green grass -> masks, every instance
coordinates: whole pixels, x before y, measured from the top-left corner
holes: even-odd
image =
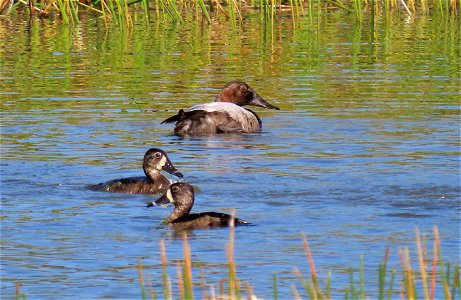
[[[163,20],[168,18],[176,22],[181,22],[185,20],[202,19],[209,24],[216,22],[222,22],[223,18],[217,18],[222,12],[226,16],[225,20],[231,20],[234,30],[246,11],[260,11],[262,18],[268,18],[273,26],[276,21],[283,21],[281,15],[286,14],[287,9],[281,9],[288,5],[293,21],[305,16],[311,20],[315,17],[320,18],[332,10],[343,10],[348,13],[354,14],[358,22],[360,23],[364,14],[380,14],[387,15],[391,13],[405,14],[411,17],[418,14],[426,14],[433,12],[443,16],[458,15],[461,2],[460,0],[334,0],[316,1],[288,0],[284,2],[273,0],[260,0],[243,3],[236,0],[209,1],[199,0],[151,0],[133,0],[129,1],[117,0],[92,0],[86,1],[72,0],[38,1],[33,2],[35,6],[32,11],[40,12],[30,15],[39,16],[60,17],[66,24],[79,23],[79,14],[86,13],[91,14],[95,17],[101,17],[108,21],[112,21],[119,26],[133,26],[132,18],[134,14],[141,14],[145,16],[147,25],[153,19]],[[13,10],[31,10],[27,1],[14,1]],[[156,11],[153,15],[157,18],[151,18],[150,11]],[[214,8],[210,7],[210,2]]]
[[[303,233],[301,237],[304,246],[307,263],[310,270],[310,274],[303,274],[296,268],[292,271],[297,279],[293,279],[291,295],[279,295],[278,289],[277,274],[272,275],[273,299],[285,298],[300,299],[332,299],[331,290],[333,285],[337,292],[343,290],[343,299],[369,299],[371,295],[378,295],[378,299],[435,299],[435,290],[443,291],[444,299],[451,300],[460,296],[460,272],[459,265],[452,266],[442,259],[438,229],[434,228],[433,237],[432,257],[429,257],[424,236],[423,238],[416,229],[416,244],[417,252],[415,257],[418,262],[419,268],[414,268],[411,264],[411,255],[408,247],[398,248],[398,255],[400,259],[400,273],[395,269],[390,270],[388,265],[390,250],[389,246],[385,249],[383,261],[379,266],[378,273],[377,291],[365,291],[365,257],[361,257],[357,280],[355,272],[351,266],[349,273],[350,279],[348,286],[343,289],[331,283],[331,274],[328,274],[325,284],[321,284],[307,238]],[[226,248],[228,269],[226,277],[225,273],[217,291],[207,283],[202,269],[200,284],[194,283],[198,291],[201,286],[202,292],[200,297],[194,297],[193,272],[190,249],[186,233],[183,242],[184,259],[177,266],[178,272],[174,287],[172,287],[170,278],[167,273],[167,263],[165,246],[162,240],[160,243],[163,284],[163,294],[158,296],[164,299],[192,299],[196,298],[207,299],[248,299],[258,297],[253,292],[250,283],[245,283],[237,278],[237,269],[234,254],[234,228],[231,227]],[[143,272],[142,264],[139,260],[138,266],[142,297],[144,299],[157,299],[157,296],[150,287],[149,295],[147,295]],[[302,286],[300,290],[295,286]]]

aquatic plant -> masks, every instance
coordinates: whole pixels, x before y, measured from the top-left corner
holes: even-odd
[[[419,264],[419,273],[411,265],[410,252],[408,248],[399,248],[400,265],[401,269],[401,288],[397,288],[395,283],[397,274],[396,269],[388,270],[390,247],[386,248],[383,262],[379,265],[378,274],[378,299],[390,299],[397,294],[404,299],[413,299],[417,298],[434,299],[436,289],[442,287],[444,299],[455,299],[456,293],[460,293],[461,284],[459,264],[452,267],[442,259],[438,229],[435,227],[433,231],[434,239],[431,259],[426,248],[425,238],[416,229],[416,236],[417,260]],[[236,275],[236,265],[234,255],[234,227],[230,226],[229,239],[226,250],[228,270],[227,279],[222,279],[217,293],[212,286],[209,291],[203,273],[200,283],[202,290],[202,299],[258,299],[249,284],[243,285]],[[172,289],[170,278],[167,273],[167,263],[165,246],[163,241],[160,242],[163,284],[163,299],[177,298],[182,299],[194,299],[192,266],[190,249],[186,233],[184,234],[183,243],[184,258],[177,266],[176,294]],[[293,272],[304,290],[300,293],[295,282],[292,286],[292,299],[299,299],[306,298],[311,299],[331,299],[331,274],[328,274],[324,287],[321,286],[318,274],[306,235],[301,235],[306,255],[307,262],[310,268],[310,273],[307,277],[296,268]],[[350,280],[349,285],[344,291],[344,298],[349,299],[365,299],[369,297],[364,284],[365,280],[364,259],[362,255],[360,265],[358,286],[351,267],[350,272]],[[142,263],[139,261],[137,266],[143,299],[147,299]],[[273,274],[273,299],[279,299],[277,275]],[[150,298],[156,300],[157,296],[150,285]]]
[[[176,22],[202,18],[209,24],[213,22],[219,22],[223,18],[218,18],[219,14],[223,13],[236,30],[238,22],[242,20],[242,15],[247,11],[259,11],[262,17],[267,19],[273,25],[278,16],[284,14],[287,7],[294,21],[305,15],[312,21],[315,15],[318,19],[328,11],[335,10],[342,10],[354,14],[360,23],[364,13],[377,14],[403,13],[409,16],[416,14],[427,14],[432,11],[443,16],[452,15],[458,15],[461,1],[457,0],[332,0],[318,1],[288,0],[283,1],[267,0],[252,1],[246,4],[236,0],[211,0],[207,3],[203,0],[178,1],[174,0],[156,0],[152,1],[144,0],[54,0],[48,1],[34,0],[0,0],[0,14],[9,14],[11,10],[15,11],[22,10],[28,10],[31,16],[37,15],[41,17],[60,16],[65,23],[80,23],[80,14],[85,12],[96,17],[102,17],[106,21],[112,21],[122,26],[133,26],[133,14],[143,14],[147,24],[152,19],[150,11],[155,11],[155,15],[158,20],[168,18]]]
[[[441,288],[443,292],[443,298],[449,300],[461,296],[461,289],[460,268],[458,264],[451,267],[450,263],[443,261],[438,230],[436,226],[433,230],[434,237],[432,251],[432,258],[428,256],[428,250],[426,246],[426,239],[416,228],[416,237],[417,259],[419,266],[419,272],[412,267],[409,247],[399,248],[398,253],[400,259],[401,277],[400,275],[401,287],[396,289],[397,270],[393,269],[388,272],[388,266],[390,247],[386,248],[383,261],[378,267],[378,283],[377,300],[391,299],[397,293],[401,299],[412,299],[421,298],[433,300],[436,296],[435,291]],[[257,299],[250,285],[238,279],[234,251],[234,226],[230,226],[229,239],[226,248],[228,269],[227,278],[220,281],[218,292],[206,281],[203,269],[199,283],[195,283],[202,291],[201,299]],[[163,289],[161,299],[194,299],[193,271],[190,246],[185,232],[183,238],[183,259],[177,263],[177,277],[175,283],[176,290],[172,286],[172,282],[167,270],[168,264],[164,241],[160,241],[161,268],[162,285]],[[292,299],[299,299],[332,299],[331,290],[331,273],[328,274],[324,287],[321,286],[318,274],[306,235],[301,235],[306,257],[311,273],[307,276],[295,268],[293,272],[304,291],[300,292],[296,286],[296,281],[292,285]],[[353,269],[349,269],[350,279],[349,284],[344,291],[344,298],[349,299],[365,299],[369,297],[365,287],[365,276],[364,259],[362,255],[360,264],[358,288]],[[144,271],[141,258],[136,265],[140,286],[142,299],[156,299],[160,293],[154,291],[152,280],[145,280]],[[274,300],[279,298],[277,277],[274,273],[272,283]],[[26,299],[27,295],[20,291],[21,283],[16,282],[16,299]],[[375,290],[370,292],[376,294]]]

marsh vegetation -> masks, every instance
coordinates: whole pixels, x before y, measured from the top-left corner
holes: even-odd
[[[364,14],[370,14],[373,18],[378,15],[403,14],[409,17],[416,15],[438,14],[442,15],[457,15],[459,10],[460,2],[456,0],[252,0],[248,1],[236,0],[131,0],[122,1],[118,0],[53,0],[45,1],[35,0],[24,1],[0,0],[0,14],[8,14],[12,11],[17,12],[24,12],[44,18],[49,17],[61,17],[65,23],[80,23],[82,14],[102,19],[107,22],[111,21],[124,26],[132,26],[136,19],[143,18],[146,24],[154,20],[161,21],[167,18],[177,22],[203,21],[209,24],[217,22],[230,22],[234,28],[241,22],[246,13],[250,11],[256,11],[260,13],[261,17],[267,19],[272,25],[281,20],[282,16],[290,15],[293,20],[297,20],[302,17],[307,17],[312,21],[320,19],[331,11],[342,10],[355,16],[360,23]]]
[[[433,230],[432,247],[427,245],[431,243],[416,228],[415,239],[417,254],[411,253],[408,247],[401,247],[392,250],[392,254],[399,256],[400,266],[389,266],[389,257],[391,250],[389,245],[383,253],[383,257],[378,270],[374,270],[377,274],[376,291],[369,291],[365,289],[365,274],[369,274],[371,270],[365,270],[363,261],[367,256],[361,255],[361,262],[357,261],[355,266],[349,268],[350,280],[346,287],[337,286],[331,279],[332,274],[321,270],[317,271],[312,253],[306,235],[302,234],[300,238],[304,246],[306,261],[310,270],[308,274],[303,274],[298,267],[294,266],[292,272],[298,279],[289,283],[292,291],[291,299],[338,299],[338,295],[344,299],[393,299],[397,297],[401,299],[455,299],[461,296],[460,268],[458,264],[451,264],[443,259],[438,230],[435,226]],[[206,270],[193,260],[190,246],[188,242],[187,231],[183,232],[183,259],[176,262],[176,276],[168,273],[167,253],[164,242],[160,241],[161,265],[161,274],[157,273],[152,274],[151,270],[143,268],[142,259],[138,261],[137,268],[143,299],[205,299],[209,300],[222,299],[259,299],[258,295],[254,293],[250,281],[239,281],[237,267],[238,263],[234,258],[234,228],[230,227],[229,238],[226,246],[228,273],[219,282],[207,283]],[[274,272],[272,286],[273,299],[279,299],[277,288],[279,275]],[[417,266],[412,266],[412,262],[417,261]],[[289,297],[285,294],[282,299]]]

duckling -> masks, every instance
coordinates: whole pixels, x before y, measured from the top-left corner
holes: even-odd
[[[262,122],[259,116],[254,112],[248,109],[243,108],[244,105],[250,105],[279,110],[279,108],[267,102],[261,97],[246,83],[236,81],[227,83],[217,96],[214,102],[196,105],[186,110],[180,109],[178,114],[163,120],[161,124],[175,122],[174,133],[179,136],[192,135],[206,135],[222,133],[249,133],[261,131],[262,126]]]
[[[217,227],[223,227],[230,226],[232,216],[224,213],[210,212],[195,213],[189,214],[194,204],[194,189],[190,184],[183,182],[178,182],[171,185],[167,191],[157,200],[148,204],[147,207],[151,207],[155,205],[163,205],[171,203],[175,206],[173,211],[165,221],[165,223],[170,224],[176,229],[210,228]],[[251,223],[234,217],[234,225],[247,225]]]
[[[146,176],[140,177],[133,177],[117,179],[106,182],[88,186],[88,189],[96,191],[113,192],[133,194],[159,194],[165,192],[170,185],[170,181],[165,176],[160,173],[161,170],[165,171],[180,178],[184,177],[180,172],[176,170],[165,152],[157,148],[152,148],[145,153],[143,161],[143,169]]]

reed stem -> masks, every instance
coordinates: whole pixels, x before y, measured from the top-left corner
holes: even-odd
[[[191,253],[189,244],[188,243],[187,235],[188,234],[184,233],[183,238],[183,246],[184,260],[183,273],[184,291],[185,299],[194,299],[193,295],[192,276],[191,257]]]
[[[163,240],[161,240],[160,243],[161,257],[162,267],[163,287],[164,295],[164,299],[171,299],[169,279],[167,271],[167,261],[165,245]]]

